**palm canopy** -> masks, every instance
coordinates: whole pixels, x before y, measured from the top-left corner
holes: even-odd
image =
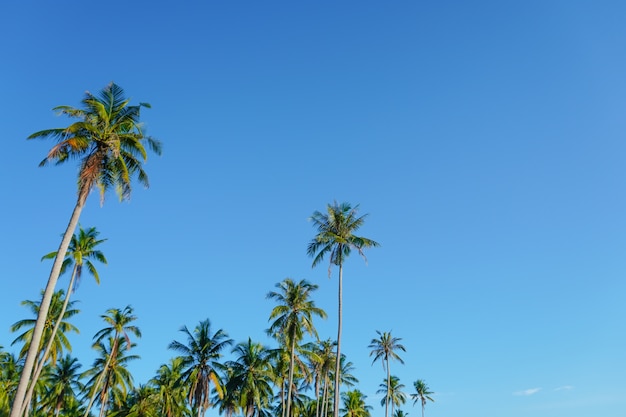
[[[115,83],[110,83],[97,96],[87,91],[82,101],[82,109],[69,106],[59,106],[52,109],[61,114],[79,120],[64,128],[47,129],[31,134],[27,139],[44,138],[53,138],[57,143],[50,150],[45,158],[41,161],[40,166],[44,166],[49,163],[62,164],[74,159],[80,159],[80,165],[78,182],[79,198],[84,200],[93,187],[99,187],[102,201],[107,190],[114,186],[121,200],[129,198],[131,193],[131,179],[134,175],[142,185],[149,186],[148,178],[142,167],[142,161],[148,160],[144,141],[154,153],[161,154],[161,142],[144,134],[143,127],[139,120],[141,107],[150,108],[149,104],[143,103],[133,106],[129,105],[130,99],[126,98],[123,89]]]
[[[227,333],[220,329],[212,333],[210,320],[206,319],[198,324],[192,332],[185,326],[180,329],[187,337],[187,344],[176,341],[170,342],[169,349],[177,351],[181,354],[183,371],[180,378],[186,383],[189,389],[188,399],[191,405],[197,409],[199,417],[207,410],[210,404],[210,385],[212,381],[218,394],[222,397],[223,391],[222,382],[217,371],[224,366],[218,361],[222,356],[222,350],[231,345],[234,341],[228,337]]]
[[[70,244],[61,268],[61,274],[65,273],[69,268],[73,267],[73,273],[76,284],[70,289],[73,291],[75,286],[77,286],[82,276],[83,266],[86,266],[87,270],[94,278],[99,285],[100,278],[97,270],[92,260],[95,260],[103,264],[107,265],[107,260],[103,253],[95,247],[106,241],[106,239],[98,239],[99,233],[94,226],[84,230],[80,225],[78,233],[73,235],[71,239]],[[54,259],[58,252],[54,251],[43,256],[41,260],[48,259]]]
[[[384,369],[388,369],[389,364],[389,360],[396,360],[403,364],[402,358],[398,355],[397,350],[406,351],[404,346],[398,342],[402,340],[401,338],[393,337],[390,332],[385,332],[375,331],[380,337],[372,339],[368,347],[371,349],[370,356],[374,356],[373,363],[380,359]]]
[[[368,397],[358,390],[354,390],[346,392],[342,395],[343,405],[340,411],[343,417],[370,417],[370,412],[372,407],[366,404],[365,399]]]
[[[424,416],[424,410],[427,400],[433,402],[435,401],[431,396],[433,393],[428,386],[425,381],[420,379],[414,382],[415,393],[411,394],[411,397],[414,401],[414,405],[420,402],[422,410],[422,416]]]
[[[330,262],[328,273],[330,277],[332,265],[341,266],[352,250],[357,250],[362,257],[366,260],[363,249],[380,245],[372,239],[353,235],[363,224],[367,214],[359,216],[358,212],[359,204],[353,207],[348,203],[344,202],[340,204],[336,202],[327,205],[327,213],[316,211],[311,215],[310,220],[318,232],[308,245],[307,252],[309,256],[313,257],[313,267],[320,263],[328,254]]]

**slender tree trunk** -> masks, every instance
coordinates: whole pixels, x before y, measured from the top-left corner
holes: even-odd
[[[340,264],[339,267],[338,302],[338,332],[337,337],[336,362],[335,379],[333,413],[333,417],[339,417],[340,385],[341,360],[340,352],[341,344],[342,322],[342,264]]]
[[[119,336],[117,332],[116,332],[113,346],[112,346],[110,354],[105,364],[103,373],[99,376],[93,389],[93,392],[85,412],[84,417],[88,417],[91,409],[95,400],[95,398],[98,393],[99,386],[101,385],[105,378],[112,359],[117,353],[118,340]],[[103,403],[100,407],[104,408],[105,404]]]
[[[37,382],[32,378],[34,365],[39,353],[40,344],[51,301],[60,273],[63,262],[73,235],[78,223],[86,198],[86,193],[81,193],[78,199],[59,247],[50,274],[40,306],[37,318],[19,382],[12,407],[10,417],[21,417],[21,413],[29,383],[33,385]]]
[[[290,362],[288,380],[288,389],[287,404],[286,417],[291,417],[290,408],[291,410],[292,395],[293,373],[295,357],[295,338],[293,334],[292,336],[290,351]]]
[[[67,308],[69,301],[72,287],[75,280],[77,269],[77,265],[75,265],[72,274],[61,312],[55,323],[46,347],[41,358],[36,365],[34,371],[32,380],[36,382],[38,379],[43,369],[45,363],[50,353],[55,337]],[[35,383],[29,385],[28,391],[25,397],[20,415],[24,415],[26,410],[28,409],[31,403],[33,392],[34,394]]]
[[[390,400],[390,376],[389,361],[387,356],[386,358],[387,378],[387,388],[385,406],[385,417],[388,417],[388,408]]]

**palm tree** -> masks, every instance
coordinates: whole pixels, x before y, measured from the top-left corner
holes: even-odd
[[[244,411],[245,417],[260,416],[262,410],[268,406],[273,396],[273,392],[271,384],[272,371],[269,359],[269,352],[267,348],[261,344],[252,342],[250,337],[247,342],[239,343],[232,351],[233,354],[237,355],[236,360],[227,362],[226,365],[231,371],[226,386],[226,390],[228,394],[236,393],[239,405]]]
[[[289,366],[288,387],[286,416],[291,417],[290,411],[292,399],[292,389],[295,359],[296,344],[301,341],[305,333],[317,337],[317,333],[313,324],[313,315],[326,319],[326,313],[321,309],[316,307],[314,301],[310,299],[311,293],[319,287],[304,280],[297,283],[287,278],[275,286],[280,290],[267,293],[267,298],[275,300],[279,303],[270,314],[270,320],[274,319],[267,332],[272,335],[281,335],[285,343],[289,348],[290,357]]]
[[[391,332],[385,332],[376,331],[380,338],[372,339],[370,344],[368,347],[371,349],[370,356],[374,356],[373,363],[380,359],[384,368],[387,372],[387,386],[389,387],[391,384],[390,368],[389,363],[390,359],[397,360],[401,363],[404,363],[400,356],[396,352],[396,350],[406,351],[403,345],[399,343],[402,338],[396,338],[391,336]],[[388,407],[390,399],[389,395],[390,391],[388,390],[386,395],[385,412],[385,417],[388,417]]]
[[[76,302],[69,303],[69,309],[66,309],[61,316],[62,309],[66,295],[62,289],[53,294],[50,307],[50,315],[51,319],[45,323],[43,337],[39,341],[50,345],[49,354],[52,364],[56,363],[57,359],[63,354],[64,349],[71,351],[71,345],[67,337],[67,333],[72,332],[79,333],[78,328],[66,321],[80,312],[72,307]],[[20,342],[24,343],[19,355],[21,359],[25,358],[32,344],[34,328],[36,324],[36,319],[25,319],[15,323],[10,327],[13,333],[25,328],[28,329],[17,336],[12,345]],[[29,308],[32,314],[37,317],[41,308],[40,302],[31,300],[24,300],[21,304]],[[52,331],[56,326],[59,331],[53,335]],[[41,349],[38,349],[39,356],[41,356]],[[62,317],[61,321],[58,317]]]
[[[79,232],[72,237],[66,257],[62,265],[61,274],[63,274],[68,268],[73,266],[72,272],[67,291],[61,311],[58,316],[59,318],[64,316],[71,295],[80,281],[82,274],[83,264],[99,285],[100,280],[98,272],[91,260],[96,260],[107,265],[107,260],[101,251],[95,247],[107,240],[105,239],[98,240],[99,233],[94,226],[86,230],[79,226]],[[53,340],[61,323],[60,319],[57,319],[46,347],[40,359],[35,366],[32,379],[37,382],[52,346]],[[31,384],[26,395],[26,401],[23,402],[22,413],[28,408],[35,384]],[[41,259],[54,259],[58,252],[51,252]]]
[[[387,406],[389,402],[391,405],[391,415],[394,416],[394,406],[399,406],[403,405],[406,401],[406,394],[402,390],[405,386],[401,384],[397,376],[392,375],[389,380],[385,379],[384,382],[379,385],[380,389],[375,393],[380,394],[385,394],[385,397],[381,401],[381,405]]]
[[[100,405],[100,411],[99,416],[102,417],[109,406],[109,400],[113,405],[118,407],[122,405],[128,393],[133,387],[133,379],[131,374],[127,367],[129,362],[140,358],[136,355],[128,355],[128,351],[136,345],[133,343],[129,343],[128,339],[122,336],[117,338],[109,336],[106,340],[99,339],[93,346],[100,354],[94,361],[93,367],[84,373],[82,376],[87,377],[91,377],[87,384],[91,398],[85,413],[85,417],[88,416],[95,397],[97,394]]]
[[[18,385],[19,381],[19,376],[21,371],[22,363],[18,356],[8,352],[2,351],[0,354],[0,416],[8,416],[10,412],[10,405]]]
[[[326,255],[329,255],[330,261],[328,272],[330,278],[332,265],[339,267],[338,302],[338,322],[336,354],[337,359],[341,357],[342,309],[342,295],[343,265],[345,260],[350,254],[352,250],[357,250],[362,257],[366,259],[362,249],[379,246],[377,242],[367,238],[353,235],[363,224],[367,215],[358,216],[358,204],[354,208],[348,203],[337,204],[336,200],[333,204],[327,204],[327,214],[315,211],[310,219],[317,230],[317,234],[308,245],[307,252],[313,259],[313,268],[322,261]],[[334,411],[333,416],[338,417],[339,413],[340,372],[339,361],[337,361],[335,376]]]
[[[188,400],[191,406],[197,408],[197,416],[202,417],[210,405],[210,385],[212,381],[219,396],[223,396],[223,389],[218,370],[224,368],[218,361],[222,356],[221,351],[232,344],[233,340],[228,338],[228,334],[221,329],[212,334],[210,320],[206,320],[199,322],[192,334],[185,325],[179,330],[187,335],[187,345],[177,341],[170,342],[169,348],[182,354],[182,365],[184,370],[181,377],[189,387]]]
[[[366,396],[362,392],[358,390],[353,390],[347,392],[343,394],[343,406],[341,409],[342,417],[370,417],[370,410],[373,408],[365,403]]]
[[[400,409],[397,409],[393,414],[392,412],[393,417],[407,417],[409,413],[407,413]]]
[[[424,410],[427,400],[434,402],[434,400],[431,396],[433,393],[428,386],[425,381],[420,379],[414,382],[415,393],[411,394],[411,397],[414,401],[414,406],[418,401],[421,402],[422,412],[422,417],[424,417]]]
[[[184,402],[185,396],[183,391],[184,387],[181,383],[181,375],[183,371],[182,358],[178,357],[170,360],[170,364],[164,364],[158,369],[157,374],[150,382],[157,390],[157,395],[161,410],[161,414],[166,417],[181,416],[185,415],[186,408]]]
[[[46,401],[54,412],[54,416],[58,417],[59,414],[72,399],[76,399],[77,393],[84,389],[80,381],[80,375],[78,372],[81,366],[77,359],[67,355],[59,361],[46,378],[46,384],[49,388],[46,397]]]
[[[131,306],[127,306],[122,310],[115,308],[107,310],[106,314],[100,317],[109,325],[102,329],[94,335],[95,342],[93,347],[106,353],[106,345],[101,342],[107,338],[111,341],[110,352],[104,355],[106,359],[103,366],[103,372],[99,374],[99,378],[95,380],[95,384],[92,388],[90,400],[85,412],[84,417],[88,417],[91,408],[98,392],[103,397],[107,388],[105,384],[100,391],[100,388],[107,376],[107,370],[112,366],[111,362],[118,359],[118,351],[120,348],[120,340],[126,343],[124,347],[128,349],[133,346],[130,339],[129,333],[141,338],[141,331],[137,326],[129,324],[137,319]]]
[[[142,162],[148,158],[144,143],[157,154],[161,154],[161,146],[160,142],[144,134],[139,120],[141,107],[151,107],[145,103],[141,103],[137,106],[130,106],[122,88],[111,82],[96,96],[87,92],[82,102],[83,108],[79,109],[68,106],[60,106],[55,108],[59,113],[78,120],[67,127],[43,130],[32,134],[28,139],[43,138],[52,138],[57,142],[39,165],[44,166],[51,162],[59,165],[74,159],[79,159],[78,190],[76,203],[58,249],[41,302],[41,306],[33,333],[32,342],[26,357],[11,413],[11,417],[19,417],[37,357],[50,305],[68,248],[90,191],[97,187],[100,191],[101,203],[107,190],[114,188],[122,200],[131,197],[131,179],[136,176],[139,182],[148,187],[148,177],[142,167]]]

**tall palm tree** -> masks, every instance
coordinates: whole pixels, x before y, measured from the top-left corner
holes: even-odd
[[[79,333],[78,328],[69,322],[68,320],[80,312],[78,309],[72,308],[75,302],[71,302],[61,316],[61,313],[66,295],[62,289],[54,293],[51,300],[50,311],[50,315],[51,319],[46,322],[44,328],[43,336],[40,340],[41,344],[50,342],[49,356],[53,365],[63,354],[64,350],[71,351],[71,345],[67,337],[69,332]],[[20,352],[20,359],[25,358],[29,350],[33,340],[34,328],[36,324],[36,319],[24,319],[14,323],[11,327],[11,332],[17,332],[23,329],[27,329],[17,336],[12,345],[20,342],[24,344]],[[32,314],[37,317],[41,309],[40,301],[24,300],[21,304],[29,308]],[[53,335],[52,331],[56,326],[59,331]],[[38,351],[38,356],[41,357],[42,352],[41,347]]]
[[[81,366],[77,358],[72,357],[68,354],[59,361],[46,378],[46,384],[49,388],[44,401],[49,405],[50,409],[54,411],[54,416],[58,417],[60,413],[71,400],[76,398],[78,393],[84,388],[80,380],[80,375],[78,371]]]
[[[402,359],[396,352],[398,350],[405,351],[405,347],[399,343],[401,338],[392,337],[391,332],[384,332],[376,331],[379,337],[371,340],[369,347],[371,349],[370,356],[374,356],[373,363],[380,359],[384,369],[386,369],[387,375],[387,386],[389,387],[391,383],[390,368],[389,364],[390,360],[396,360],[403,364],[404,363]],[[385,412],[385,417],[388,417],[388,409],[390,398],[390,391],[388,390],[386,395]]]
[[[279,303],[270,313],[270,320],[274,320],[267,332],[272,335],[282,335],[285,345],[289,346],[290,359],[289,368],[286,416],[291,417],[290,411],[292,399],[292,389],[296,346],[302,339],[305,333],[318,337],[313,321],[313,315],[322,318],[326,318],[326,313],[315,305],[314,301],[310,299],[311,293],[319,287],[305,280],[295,283],[290,277],[275,285],[280,290],[267,293],[267,298],[275,300]]]
[[[226,384],[226,391],[229,393],[236,393],[238,397],[238,402],[246,417],[260,416],[261,412],[264,408],[268,407],[273,397],[273,392],[271,384],[272,371],[269,359],[269,351],[266,347],[259,343],[253,343],[249,337],[247,342],[239,343],[231,352],[236,355],[235,361],[230,361],[225,364],[232,371]]]
[[[341,409],[342,417],[370,417],[371,415],[370,410],[371,412],[372,407],[366,404],[365,400],[367,397],[361,391],[357,390],[353,390],[347,392],[343,394],[343,406]]]
[[[411,394],[411,397],[414,401],[414,406],[417,402],[421,402],[422,412],[422,417],[424,417],[424,410],[427,400],[434,402],[434,399],[430,396],[435,393],[433,393],[428,386],[425,381],[420,379],[414,382],[415,393]]]
[[[134,314],[131,306],[127,306],[123,309],[119,309],[115,308],[107,310],[106,314],[100,317],[109,325],[98,331],[94,336],[95,341],[93,347],[104,352],[105,361],[103,365],[104,372],[100,373],[92,388],[90,400],[85,412],[84,417],[88,417],[90,411],[97,394],[104,396],[106,389],[106,385],[100,389],[108,375],[107,372],[111,366],[111,362],[118,359],[118,352],[121,340],[125,342],[124,349],[130,349],[133,345],[131,342],[129,334],[133,334],[137,338],[141,338],[141,332],[139,328],[132,324],[137,318]],[[106,339],[111,340],[110,352],[106,353],[107,345],[101,342]]]
[[[379,385],[380,389],[375,393],[380,394],[385,394],[385,397],[381,401],[381,405],[386,406],[391,403],[391,415],[394,416],[394,406],[400,406],[406,403],[406,394],[401,390],[406,387],[402,384],[397,376],[392,375],[389,380],[385,379],[384,382]]]
[[[184,390],[184,386],[181,382],[181,377],[183,370],[183,363],[182,358],[178,357],[170,360],[169,364],[164,364],[157,370],[157,374],[150,382],[157,390],[157,395],[161,410],[161,414],[166,417],[181,416],[185,415],[186,409],[184,402],[185,397]]]
[[[131,348],[135,347],[135,343],[129,343],[125,337],[121,336],[116,339],[110,336],[105,339],[99,339],[92,347],[98,351],[99,355],[94,361],[93,367],[85,372],[82,376],[90,378],[86,385],[91,395],[90,402],[84,416],[88,416],[95,396],[98,396],[98,400],[100,404],[100,417],[104,416],[107,409],[110,403],[118,407],[122,405],[128,393],[133,387],[133,379],[128,367],[128,363],[133,360],[139,359],[139,356],[127,354]]]
[[[210,320],[206,319],[198,324],[192,333],[185,325],[179,330],[187,336],[187,344],[176,341],[170,343],[169,348],[182,354],[182,365],[184,370],[180,378],[189,386],[188,400],[191,406],[196,408],[198,417],[202,417],[210,405],[210,385],[212,381],[219,396],[223,395],[222,381],[217,371],[224,367],[219,361],[222,356],[222,351],[233,343],[232,339],[228,338],[228,334],[221,329],[212,334]]]
[[[64,261],[61,270],[61,275],[70,267],[72,267],[72,272],[61,311],[58,316],[60,318],[64,316],[71,295],[80,281],[82,274],[83,266],[86,266],[88,271],[94,278],[99,285],[100,280],[98,272],[91,260],[96,260],[107,265],[107,260],[101,251],[96,248],[99,244],[103,243],[107,239],[98,239],[99,233],[94,226],[86,230],[79,226],[79,233],[73,235]],[[52,347],[53,340],[62,321],[57,318],[50,337],[42,355],[35,365],[32,380],[37,381],[40,375],[46,360]],[[35,385],[35,384],[31,384],[28,389],[22,408],[22,415],[30,403]],[[58,252],[51,252],[41,259],[54,259]],[[49,311],[49,315],[53,313]]]
[[[28,139],[43,138],[52,138],[56,143],[39,166],[44,166],[51,162],[58,165],[74,159],[80,159],[80,166],[78,174],[78,190],[76,203],[58,249],[41,302],[41,306],[35,326],[31,345],[26,357],[15,398],[11,411],[11,417],[19,417],[33,371],[48,314],[50,304],[70,242],[76,228],[87,198],[91,190],[97,187],[100,191],[101,203],[107,190],[114,188],[122,200],[131,196],[131,180],[135,176],[142,185],[148,186],[148,178],[141,164],[147,159],[145,144],[158,155],[162,152],[160,142],[144,134],[140,120],[140,107],[151,107],[145,103],[134,106],[130,106],[122,88],[112,82],[97,95],[87,92],[82,102],[83,107],[79,109],[68,106],[60,106],[53,109],[59,113],[78,120],[66,127],[43,130],[32,134]]]
[[[367,215],[358,216],[358,204],[354,208],[348,203],[337,204],[336,200],[333,204],[328,204],[326,213],[315,211],[310,218],[318,233],[308,245],[307,252],[313,259],[312,267],[316,267],[328,254],[330,261],[328,272],[330,278],[332,265],[339,267],[338,292],[338,319],[336,357],[341,358],[342,309],[343,273],[343,265],[345,260],[350,254],[352,250],[356,250],[366,260],[363,249],[379,246],[377,242],[367,238],[358,236],[354,234],[363,224]],[[336,360],[334,403],[333,417],[338,417],[339,413],[340,371],[340,363]]]

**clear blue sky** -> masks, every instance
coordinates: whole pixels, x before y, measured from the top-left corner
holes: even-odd
[[[143,359],[132,366],[136,384],[146,382],[175,353],[165,349],[171,340],[185,340],[178,329],[207,318],[237,341],[263,340],[272,303],[264,297],[282,278],[307,279],[319,285],[315,300],[330,316],[318,325],[321,338],[336,337],[336,272],[329,281],[325,264],[313,270],[305,248],[315,232],[306,218],[333,200],[353,202],[370,215],[361,233],[382,243],[368,254],[368,265],[355,255],[345,264],[344,347],[376,416],[384,415],[375,392],[385,375],[380,364],[372,365],[367,346],[377,330],[390,331],[406,346],[405,365],[393,362],[391,370],[409,388],[416,379],[425,379],[437,395],[426,411],[427,416],[623,417],[626,406],[626,23],[626,5],[619,1],[564,1],[506,2],[344,1],[184,2],[4,2],[0,5],[2,165],[2,180],[0,344],[11,350],[9,325],[29,315],[19,302],[37,297],[48,276],[50,264],[39,262],[42,255],[56,249],[74,203],[76,166],[37,168],[51,143],[24,140],[31,132],[68,124],[50,110],[58,104],[78,105],[86,89],[95,92],[114,80],[135,100],[153,104],[142,116],[149,133],[163,141],[164,155],[148,159],[151,189],[136,187],[131,201],[120,204],[111,194],[102,208],[92,195],[80,224],[100,230],[109,265],[100,267],[101,286],[86,276],[75,296],[82,311],[74,322],[82,332],[70,340],[85,369],[94,359],[89,345],[106,309],[133,305],[143,334],[136,351]],[[418,407],[402,407],[413,416],[421,415]]]

